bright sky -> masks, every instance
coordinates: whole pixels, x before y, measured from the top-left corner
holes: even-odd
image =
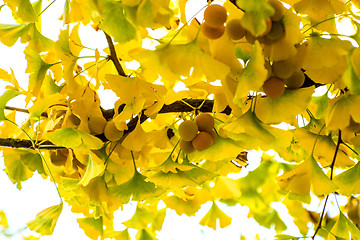
[[[198,224],[200,220],[207,212],[212,203],[208,203],[198,212],[196,217],[179,216],[172,210],[168,211],[163,227],[163,230],[158,234],[158,238],[166,240],[173,239],[201,239],[212,240],[225,238],[226,240],[239,239],[242,232],[249,239],[255,239],[255,234],[259,233],[261,238],[266,239],[274,239],[274,231],[259,227],[255,221],[247,218],[248,208],[237,206],[229,208],[222,204],[218,204],[223,211],[233,218],[231,226],[216,231]],[[22,229],[30,220],[34,219],[37,213],[48,207],[59,203],[58,196],[53,184],[48,179],[44,180],[36,173],[30,180],[23,182],[23,189],[20,191],[12,184],[3,170],[5,166],[2,158],[0,158],[0,210],[4,210],[7,215],[10,227],[10,233],[14,233]],[[25,45],[18,43],[11,48],[6,47],[0,43],[0,50],[1,54],[0,63],[0,67],[8,71],[13,70],[18,81],[22,84],[26,83],[28,76],[25,72],[26,66],[26,62],[24,57],[22,57]],[[49,240],[88,239],[82,230],[78,226],[76,219],[82,215],[72,213],[68,205],[66,203],[59,219],[53,235],[42,239]],[[60,15],[59,11],[63,10],[64,0],[58,0],[44,13],[42,17],[47,20],[43,22],[42,29],[44,35],[49,38],[56,40],[63,23],[57,19]],[[89,28],[81,28],[80,34],[86,38],[86,46],[92,48],[97,48],[100,50],[107,47],[104,35],[100,31],[96,32]],[[127,221],[135,210],[135,203],[125,207],[124,211],[118,211],[115,215],[115,222],[120,230],[124,229],[120,222]],[[260,160],[260,154],[255,152],[250,152],[250,165],[248,171],[256,168]],[[286,214],[286,211],[280,210],[283,215],[289,228],[288,234],[299,234],[291,220]],[[0,13],[0,23],[9,23],[10,13],[5,6]],[[319,202],[315,202],[313,206],[311,206],[312,210],[318,210],[323,206],[319,206]],[[103,107],[112,109],[114,101],[110,100]],[[190,8],[194,13],[204,5],[199,6]],[[4,89],[4,84],[0,81],[0,94]],[[280,205],[274,204],[274,208],[278,209],[282,208]],[[22,239],[21,235],[11,239]],[[24,231],[25,235],[31,234],[30,231]],[[93,52],[87,54],[85,49],[83,55],[93,54]],[[115,94],[110,94],[111,98],[115,98]],[[44,0],[44,5],[51,2]],[[0,6],[4,3],[0,0]],[[202,5],[206,1],[201,1]],[[109,91],[105,94],[109,95]]]

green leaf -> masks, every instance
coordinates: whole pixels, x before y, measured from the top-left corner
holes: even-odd
[[[91,155],[89,155],[88,163],[87,166],[86,171],[84,175],[79,183],[80,184],[84,186],[88,185],[88,184],[92,178],[99,176],[105,169],[105,166],[103,162],[101,161],[96,161],[92,159]]]
[[[265,19],[272,16],[274,13],[274,9],[264,0],[254,0],[250,1],[244,0],[237,0],[236,2],[237,6],[238,6],[245,11],[245,13],[241,20],[242,26],[251,32],[254,36],[258,36],[262,34],[266,31],[267,26],[266,25]]]
[[[335,235],[336,237],[340,237],[345,239],[349,239],[349,232],[351,235],[351,239],[360,239],[360,230],[340,211],[339,219],[338,220],[335,224],[331,231],[331,233]]]
[[[30,29],[30,25],[18,24],[0,24],[0,41],[5,45],[9,47],[13,46],[17,41],[20,37],[24,43],[25,41],[26,35],[27,35]]]
[[[243,108],[243,98],[247,96],[250,91],[258,91],[263,85],[266,79],[268,73],[264,65],[265,62],[260,43],[257,40],[254,45],[253,50],[251,54],[250,59],[244,69],[239,78],[238,83],[233,101],[238,107]]]
[[[309,87],[295,90],[286,89],[283,95],[277,98],[268,98],[270,97],[262,98],[258,98],[256,101],[255,112],[259,119],[264,122],[270,124],[277,124],[283,122],[287,122],[290,120],[295,119],[296,116],[304,112],[308,106],[315,88]],[[271,109],[271,111],[268,110]]]
[[[207,226],[215,230],[216,230],[217,226],[217,221],[219,221],[220,227],[223,228],[231,224],[232,219],[227,215],[219,208],[215,202],[213,202],[212,206],[208,212],[201,220],[199,223],[204,226]]]
[[[10,7],[15,18],[19,18],[24,22],[36,22],[38,19],[36,14],[30,1],[31,0],[5,0],[4,2]]]
[[[29,81],[29,90],[32,91],[35,96],[38,94],[41,88],[43,80],[48,70],[53,64],[49,64],[44,61],[43,60],[39,54],[39,53],[32,49],[28,47],[27,47],[24,52],[25,53],[25,57],[27,61],[27,65],[26,72],[30,74]]]
[[[36,152],[37,153],[32,153],[34,152],[24,150],[16,149],[16,153],[25,165],[33,172],[38,171],[39,174],[46,174],[44,168],[41,156]]]
[[[103,12],[102,14],[104,18],[98,26],[108,34],[113,37],[115,41],[121,43],[129,41],[135,38],[136,34],[136,30],[132,24],[128,20],[124,13],[124,9],[121,2],[113,2],[107,1],[103,8]]]
[[[6,120],[5,113],[4,111],[6,107],[7,102],[18,95],[19,93],[18,91],[14,89],[10,89],[3,93],[4,94],[0,96],[0,121]]]
[[[348,196],[352,195],[353,194],[360,194],[360,178],[359,174],[360,170],[360,163],[359,161],[356,165],[349,169],[341,173],[334,178],[334,182],[339,188],[338,192],[343,195]]]
[[[164,191],[156,187],[154,183],[145,181],[146,177],[145,176],[141,174],[135,169],[135,170],[134,174],[132,178],[126,182],[119,185],[118,186],[110,187],[110,191],[117,197],[120,198],[121,203],[125,204],[126,203],[130,201],[130,199],[136,201],[143,201],[148,198],[154,196],[161,194]]]
[[[11,181],[15,184],[16,184],[18,189],[22,189],[21,182],[25,181],[33,176],[33,172],[26,166],[22,160],[18,155],[19,151],[14,149],[6,149],[3,154],[4,156],[4,163],[6,167],[5,169],[4,169],[8,176]]]
[[[95,240],[99,239],[99,237],[103,237],[103,221],[102,217],[96,219],[96,218],[89,217],[87,218],[78,218],[77,221],[80,227],[81,228],[82,228],[87,236],[92,239]]]
[[[56,205],[48,208],[38,213],[35,219],[27,223],[27,225],[29,229],[41,234],[42,235],[51,235],[53,232],[58,219],[61,213],[63,207],[63,203],[58,204],[60,205]]]
[[[287,227],[280,217],[278,213],[278,212],[273,209],[268,212],[263,212],[262,214],[258,213],[254,213],[254,219],[261,225],[269,229],[274,225],[275,227],[276,232],[281,232],[287,229]]]
[[[71,128],[62,128],[55,130],[55,131],[48,134],[48,139],[54,144],[59,146],[63,146],[67,148],[77,148],[82,147],[92,149],[98,149],[102,147],[103,146],[103,142],[98,138],[90,134],[77,129]]]

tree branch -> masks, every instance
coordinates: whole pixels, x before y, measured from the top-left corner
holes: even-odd
[[[330,180],[334,179],[333,178],[333,175],[335,163],[338,151],[341,143],[342,143],[341,134],[341,130],[339,130],[338,135],[338,139],[335,151],[332,162],[330,166]],[[315,239],[315,237],[320,229],[321,229],[322,222],[324,217],[327,203],[329,196],[330,195],[327,195],[325,201],[323,209],[320,217],[319,222],[316,229],[314,234],[312,237],[312,239]]]
[[[20,148],[30,149],[34,149],[30,140],[21,139],[7,138],[0,138],[0,147]],[[56,146],[52,143],[50,141],[46,141],[42,143],[45,146],[39,145],[37,147],[38,149],[45,150],[52,150],[65,149],[65,147],[57,146]]]
[[[114,64],[117,71],[119,75],[126,77],[128,77],[127,76],[124,71],[120,63],[115,50],[114,45],[110,36],[105,32],[104,33],[105,35],[109,46],[110,52],[109,58],[111,59]]]

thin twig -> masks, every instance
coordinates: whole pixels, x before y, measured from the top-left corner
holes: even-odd
[[[338,151],[341,143],[342,143],[341,134],[341,130],[339,130],[338,135],[338,139],[335,151],[332,162],[330,166],[330,180],[334,179],[333,178],[333,175],[335,163]],[[319,222],[316,229],[314,234],[312,237],[312,239],[314,239],[318,232],[321,228],[322,223],[324,216],[329,195],[327,195],[325,201],[323,209],[320,217]]]
[[[117,71],[119,75],[126,77],[128,77],[127,76],[124,71],[121,65],[117,56],[113,42],[110,36],[105,32],[103,33],[105,34],[109,47],[110,53],[109,58],[111,59],[114,64]]]

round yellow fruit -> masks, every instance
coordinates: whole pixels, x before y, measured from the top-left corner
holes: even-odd
[[[123,135],[123,131],[118,130],[116,126],[114,121],[108,121],[106,125],[104,130],[104,134],[106,138],[110,141],[118,141]]]

